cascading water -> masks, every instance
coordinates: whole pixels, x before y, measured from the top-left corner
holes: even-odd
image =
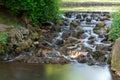
[[[107,59],[108,61],[110,51],[106,50],[103,51],[103,54],[101,51],[103,46],[104,47],[106,48],[111,47],[111,42],[109,40],[105,41],[107,39],[106,35],[108,34],[107,31],[107,29],[111,26],[112,20],[109,16],[109,13],[91,13],[93,12],[89,13],[83,12],[81,13],[66,13],[66,16],[63,16],[62,14],[62,19],[65,20],[67,20],[67,25],[63,25],[65,26],[61,27],[61,31],[59,32],[57,37],[54,38],[52,44],[54,44],[58,47],[57,48],[56,50],[60,51],[60,52],[65,58],[69,58],[69,60],[75,60],[79,61],[78,56],[84,55],[82,56],[86,56],[90,59],[86,59],[88,60],[91,59],[92,60],[94,64],[101,64],[102,61],[102,64],[107,64]],[[58,49],[62,48],[57,46],[60,46],[56,44],[57,40],[63,40],[64,42],[62,47],[66,46],[66,37],[65,39],[61,36],[65,35],[67,35],[63,33],[66,32],[70,32],[71,34],[67,39],[67,40],[72,39],[76,40],[76,41],[72,43],[73,42],[69,43],[69,47],[68,45],[66,49],[67,49],[68,52],[64,52],[69,54],[67,55],[62,54],[62,52]],[[74,36],[72,36],[76,33],[74,32],[78,32],[81,31],[83,32],[79,34],[79,33],[76,35],[82,35],[78,37]],[[104,57],[105,60],[96,60],[100,57]],[[100,46],[101,50],[99,50],[99,48]],[[74,27],[73,29],[70,27]],[[96,57],[95,54],[96,56],[97,54],[97,58],[94,57]],[[101,55],[102,55],[102,56],[98,56]],[[79,58],[81,58],[80,56]],[[98,28],[100,29],[97,29]],[[87,64],[87,61],[86,62]]]

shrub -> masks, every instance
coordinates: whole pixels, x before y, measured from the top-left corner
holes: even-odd
[[[3,4],[9,8],[10,8],[11,12],[12,12],[17,15],[21,14],[21,12],[23,16],[24,15],[32,19],[34,23],[43,22],[50,20],[52,20],[58,18],[59,12],[59,1],[61,0],[1,0]]]
[[[8,36],[8,33],[4,32],[2,33],[0,33],[0,53],[3,54],[4,54],[6,49],[5,48]]]
[[[109,35],[110,39],[114,40],[120,37],[120,11],[117,12],[112,15],[113,21],[112,27],[111,27],[109,31]]]
[[[6,32],[2,32],[4,33],[0,33],[0,43],[2,44],[6,44],[8,36],[8,33]]]

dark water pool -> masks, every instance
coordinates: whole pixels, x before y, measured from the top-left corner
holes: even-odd
[[[21,63],[23,64],[17,63],[0,63],[0,80],[112,80],[111,77],[111,75],[109,69],[107,65],[105,66],[99,67],[101,66],[89,66],[85,64],[81,64],[75,63],[63,65],[57,64],[58,65],[47,64],[43,65],[45,64],[40,65],[36,64],[25,64]]]

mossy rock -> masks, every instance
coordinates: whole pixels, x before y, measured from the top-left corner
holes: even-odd
[[[33,33],[31,37],[32,37],[33,41],[34,40],[39,38],[39,34],[36,32],[34,33]]]
[[[112,56],[111,63],[112,69],[113,69],[118,73],[120,74],[120,37],[119,40],[118,38],[113,46],[112,51]]]
[[[105,26],[106,25],[105,22],[100,22],[98,23],[97,23],[95,28],[94,29],[94,30],[98,30]]]

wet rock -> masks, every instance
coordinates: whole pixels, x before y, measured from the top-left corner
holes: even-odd
[[[97,23],[95,28],[94,29],[94,30],[98,30],[103,27],[105,26],[105,22],[100,22],[98,23]]]
[[[88,16],[87,13],[82,13],[83,18],[86,18]]]
[[[32,37],[33,40],[35,40],[39,38],[39,34],[36,32],[34,33],[33,33],[31,37]]]
[[[82,19],[82,15],[81,14],[77,14],[76,19]]]
[[[109,17],[110,16],[101,16],[100,19],[100,21],[110,20]]]
[[[38,57],[33,56],[31,57],[25,62],[30,63],[40,63],[41,61],[42,60]]]
[[[87,61],[86,56],[82,55],[84,56],[82,56],[79,58],[77,58],[77,61],[80,63],[86,63]]]
[[[57,25],[54,25],[51,32],[60,32],[62,27],[61,27],[59,23],[55,24]],[[63,25],[64,25],[64,24],[63,23]]]
[[[16,50],[17,53],[21,53],[21,52],[26,50],[30,50],[30,48],[32,44],[32,40],[29,39],[29,40],[24,41],[20,42],[17,44],[18,46]]]
[[[90,65],[95,65],[96,63],[96,62],[92,55],[90,54],[92,53],[88,53],[87,57],[86,55],[87,59],[87,64]]]
[[[69,39],[68,37],[65,43],[66,44],[70,44],[75,42],[79,40],[78,39],[73,37],[69,37]]]
[[[112,53],[112,57],[111,62],[112,64],[111,65],[113,70],[115,70],[115,71],[120,77],[119,73],[120,75],[120,38],[116,40],[114,46],[113,44]]]
[[[69,18],[71,18],[73,13],[72,12],[68,12],[64,14],[66,15],[65,16]]]
[[[36,56],[43,57],[48,56],[46,55],[52,54],[52,50],[48,49],[39,49],[37,53],[36,52]]]
[[[34,40],[35,38],[36,40],[39,36],[39,40],[37,41],[41,42],[45,40],[46,39],[44,35],[43,35],[38,36],[37,34],[36,38],[34,36]]]
[[[91,19],[92,21],[91,17],[87,17],[86,20],[87,25],[89,23],[91,23]]]
[[[63,31],[62,37],[63,39],[67,39],[71,34],[71,32],[69,31],[65,31],[64,33]]]
[[[54,57],[50,59],[50,63],[54,64],[58,64],[59,62],[59,58]]]
[[[80,20],[73,20],[70,24],[70,28],[71,30],[76,28],[76,27],[80,25]]]
[[[66,45],[62,47],[60,47],[59,52],[64,55],[66,55],[67,49],[67,45]]]
[[[73,37],[82,38],[82,33],[83,35],[84,31],[80,29],[78,30],[73,31],[72,35]]]
[[[47,34],[46,38],[44,35],[41,39],[43,40],[41,41],[45,40],[51,43],[52,43],[53,39],[56,37],[57,37],[58,34],[56,32],[54,33],[47,33]]]
[[[110,47],[109,46],[101,45],[96,45],[96,50],[101,51],[102,50],[109,51],[110,49],[109,50]]]
[[[57,40],[55,44],[59,46],[63,46],[64,42],[64,40],[59,40],[61,39]]]
[[[107,30],[104,28],[100,28],[99,30],[98,30],[93,31],[101,36],[104,35],[107,35]]]
[[[72,59],[82,58],[80,57],[83,56],[87,55],[87,53],[86,52],[78,51],[80,50],[76,50],[72,49],[74,50],[69,50],[69,52],[66,52],[69,54]]]
[[[63,20],[59,20],[58,24],[61,26],[68,26],[69,21],[67,20],[69,19],[61,19]]]
[[[95,39],[93,39],[95,38],[91,36],[89,39],[88,43],[90,44],[94,44]]]
[[[105,54],[107,54],[107,52],[102,50],[101,51],[97,51],[93,52],[92,57],[93,55],[93,58],[99,62],[105,62],[106,60]]]
[[[68,64],[70,61],[68,59],[61,57],[59,61],[60,64]]]

